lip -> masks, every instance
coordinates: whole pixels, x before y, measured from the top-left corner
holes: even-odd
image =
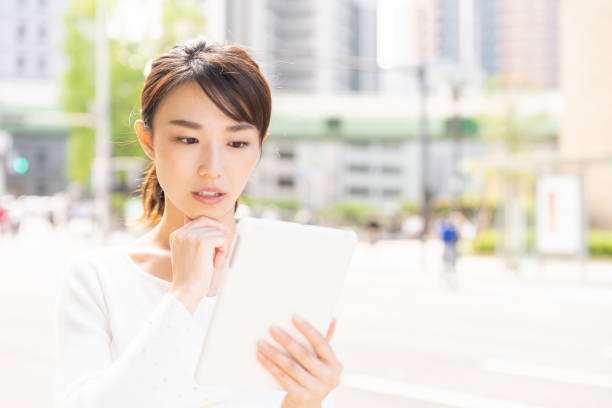
[[[225,193],[223,193],[219,196],[215,197],[207,197],[201,196],[194,192],[192,194],[196,200],[208,205],[213,205],[217,204],[222,201],[225,197]],[[221,192],[219,191],[218,191],[206,189],[202,191],[206,191]]]
[[[200,190],[196,191],[197,192],[212,192],[226,194],[220,189],[216,187],[212,186],[210,187],[206,187]]]

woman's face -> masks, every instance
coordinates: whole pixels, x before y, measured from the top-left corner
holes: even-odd
[[[184,214],[193,219],[201,215],[220,220],[230,212],[233,216],[234,204],[240,196],[259,158],[259,131],[251,124],[235,121],[224,114],[208,97],[197,83],[191,82],[179,86],[164,97],[153,117],[152,151],[147,152],[150,158],[155,160],[158,180],[168,200]],[[198,199],[196,192],[214,188],[223,193],[221,198]],[[146,151],[142,138],[138,136]]]

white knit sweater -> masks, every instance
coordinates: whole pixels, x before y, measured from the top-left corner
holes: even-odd
[[[196,384],[194,377],[198,359],[217,297],[204,297],[193,315],[170,292],[171,283],[147,273],[136,265],[128,255],[127,248],[122,246],[94,249],[73,258],[64,272],[56,304],[57,331],[56,346],[57,354],[56,407],[75,408],[170,407],[174,408],[207,407],[280,407],[285,391],[264,390],[256,393],[218,387],[203,387]],[[332,408],[333,392],[324,401],[323,408]]]

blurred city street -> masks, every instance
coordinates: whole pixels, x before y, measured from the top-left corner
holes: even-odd
[[[335,347],[345,366],[342,383],[336,394],[337,408],[386,407],[431,407],[521,408],[608,407],[612,402],[612,327],[609,316],[612,312],[612,262],[592,261],[588,263],[586,279],[578,264],[571,262],[526,262],[518,273],[505,270],[502,262],[496,257],[460,257],[458,263],[458,289],[449,289],[440,278],[442,249],[439,241],[429,241],[424,250],[420,241],[388,240],[371,245],[360,242],[352,262],[340,306]],[[26,408],[52,406],[54,369],[54,303],[60,276],[67,261],[80,251],[99,245],[98,241],[69,234],[59,229],[53,230],[44,222],[33,220],[16,238],[0,237],[1,277],[4,283],[0,297],[0,323],[3,328],[0,347],[3,363],[0,367],[0,406]],[[114,233],[111,240],[114,245],[134,239],[130,234]]]

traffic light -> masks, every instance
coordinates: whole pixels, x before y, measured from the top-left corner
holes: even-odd
[[[27,172],[29,168],[29,164],[28,160],[24,157],[16,157],[13,161],[13,169],[16,173],[21,175],[26,173]]]

